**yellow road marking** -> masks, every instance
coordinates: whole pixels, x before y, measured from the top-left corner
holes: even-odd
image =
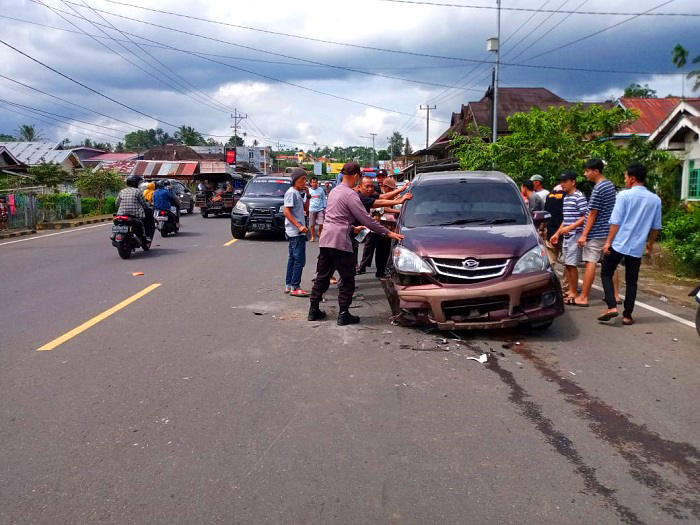
[[[47,351],[52,350],[88,329],[139,299],[159,287],[162,283],[154,283],[143,290],[116,305],[72,330],[60,337],[52,341],[37,349],[37,351]]]
[[[228,246],[232,245],[233,243],[237,242],[238,239],[232,239],[232,240],[224,244],[223,246],[227,247]]]

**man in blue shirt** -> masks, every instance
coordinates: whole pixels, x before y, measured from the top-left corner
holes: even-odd
[[[631,325],[635,322],[632,316],[636,298],[638,277],[645,246],[648,254],[652,253],[654,243],[661,229],[661,201],[659,197],[648,190],[644,185],[647,173],[646,167],[638,163],[633,163],[627,167],[625,174],[625,185],[627,189],[619,193],[610,220],[610,230],[603,248],[605,255],[602,265],[601,277],[604,289],[607,307],[597,319],[601,321],[607,321],[618,316],[613,284],[613,275],[619,263],[624,259],[626,287],[622,325]]]
[[[179,229],[179,221],[176,214],[172,213],[171,207],[179,207],[179,201],[165,185],[164,182],[158,181],[156,184],[156,189],[153,195],[153,206],[156,212],[165,211],[170,215],[174,215],[176,225]]]

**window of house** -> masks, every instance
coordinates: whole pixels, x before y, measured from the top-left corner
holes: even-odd
[[[688,198],[700,198],[700,167],[694,169],[691,162],[691,168],[689,172],[689,179]]]

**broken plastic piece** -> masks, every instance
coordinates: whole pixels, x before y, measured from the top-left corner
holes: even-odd
[[[488,360],[488,355],[486,354],[481,354],[479,358],[473,357],[467,357],[468,360],[473,360],[478,362],[482,364],[486,363]]]
[[[143,276],[144,274],[144,272],[132,272],[132,276]]]

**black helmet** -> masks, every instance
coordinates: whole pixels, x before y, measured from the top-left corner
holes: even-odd
[[[143,181],[142,177],[138,175],[129,175],[126,179],[126,185],[131,187],[138,188],[139,184]]]
[[[167,179],[166,178],[163,182],[163,185],[166,187],[170,187],[171,185],[171,181]]]
[[[164,188],[164,182],[161,180],[156,180],[155,183],[156,188]]]

